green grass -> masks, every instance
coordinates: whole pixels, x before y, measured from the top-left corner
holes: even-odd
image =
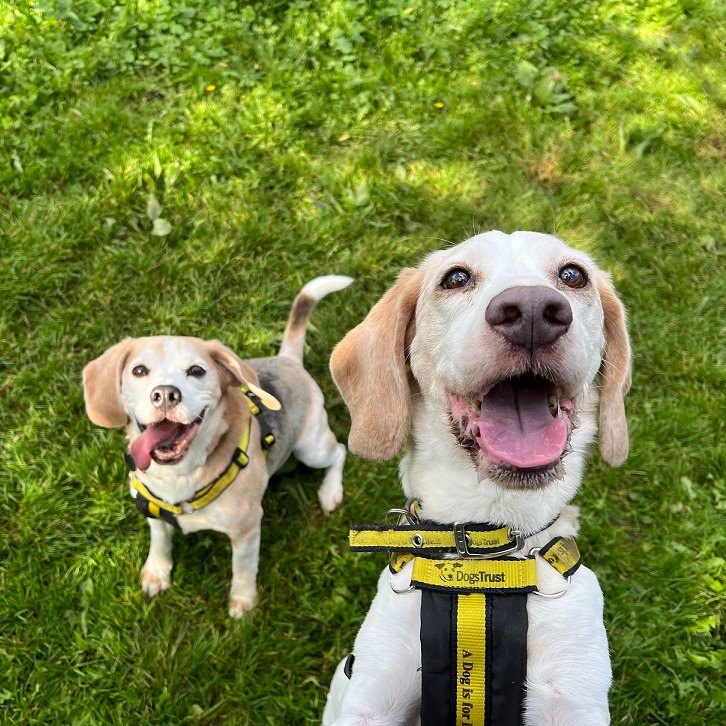
[[[613,724],[713,725],[726,723],[724,614],[725,407],[726,9],[716,0],[526,0],[252,2],[184,0],[22,0],[0,3],[0,342],[0,721],[19,724],[194,723],[303,724],[319,720],[334,665],[351,644],[373,593],[381,559],[346,552],[347,523],[372,520],[401,500],[394,465],[348,459],[345,505],[324,519],[314,497],[320,474],[301,470],[275,481],[265,498],[259,608],[244,623],[226,616],[231,554],[226,538],[210,533],[176,539],[173,589],[150,604],[142,597],[138,579],[149,536],[126,493],[122,434],[96,429],[83,415],[81,366],[125,335],[176,333],[220,338],[246,357],[275,354],[292,297],[304,282],[321,273],[351,274],[356,285],[325,300],[314,315],[306,361],[327,396],[333,427],[344,440],[349,418],[326,370],[330,348],[362,317],[403,266],[480,228],[553,232],[594,254],[613,274],[630,313],[636,372],[628,406],[633,452],[625,468],[609,471],[594,457],[578,500],[583,509],[582,551],[602,580],[614,670]]]

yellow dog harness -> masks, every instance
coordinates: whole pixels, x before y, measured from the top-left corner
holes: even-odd
[[[580,565],[581,557],[574,538],[557,537],[522,559],[506,555],[522,550],[526,536],[509,528],[482,524],[457,524],[449,526],[419,521],[416,501],[404,510],[390,510],[403,516],[397,525],[352,525],[349,537],[353,551],[387,551],[391,553],[389,565],[392,572],[398,572],[412,560],[411,589],[421,590],[421,657],[422,665],[421,726],[521,726],[525,690],[527,623],[526,598],[528,593],[537,592],[535,551],[565,577],[570,577]],[[353,675],[352,655],[345,672]]]
[[[239,387],[252,414],[246,421],[240,441],[232,456],[230,462],[223,472],[212,481],[200,489],[188,500],[172,504],[158,497],[133,474],[134,464],[130,476],[130,483],[136,492],[135,505],[139,512],[146,517],[161,519],[179,528],[178,516],[200,510],[218,498],[236,478],[242,469],[248,465],[250,460],[248,453],[253,417],[257,419],[261,434],[261,443],[265,457],[267,457],[269,449],[275,442],[275,437],[262,411],[262,404],[258,396],[246,387]],[[131,467],[133,460],[128,454],[125,458]]]

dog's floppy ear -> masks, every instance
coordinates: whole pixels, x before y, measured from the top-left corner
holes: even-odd
[[[87,414],[93,423],[102,427],[113,428],[124,426],[128,422],[128,417],[121,404],[121,376],[134,339],[128,337],[110,348],[99,357],[87,364],[83,370],[83,376],[84,396]]]
[[[406,365],[407,346],[413,330],[415,309],[423,275],[423,270],[408,268],[401,272],[396,282],[370,311],[362,323],[348,333],[334,349],[330,364],[332,375],[350,410],[352,423],[348,443],[352,452],[368,459],[385,460],[391,458],[402,450],[409,434],[411,422],[411,396]]]
[[[242,360],[231,350],[225,346],[218,340],[204,342],[207,352],[215,363],[231,378],[231,382],[246,386],[257,395],[265,407],[270,410],[281,410],[281,404],[275,397],[258,386],[259,381],[256,373],[250,365]]]
[[[616,293],[608,275],[600,273],[596,281],[604,313],[605,346],[602,354],[600,410],[599,421],[599,447],[603,460],[611,466],[619,466],[626,460],[629,450],[629,438],[623,398],[631,386],[631,352],[627,327],[625,310]]]

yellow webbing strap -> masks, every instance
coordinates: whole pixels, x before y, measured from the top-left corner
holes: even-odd
[[[411,585],[449,592],[485,592],[495,590],[499,592],[528,592],[536,590],[536,564],[533,558],[521,559],[432,559],[415,557],[411,580]]]
[[[470,726],[477,724],[484,725],[485,703],[487,628],[486,594],[461,594],[456,599],[456,669],[457,679],[455,685],[455,726]]]
[[[578,569],[581,564],[582,558],[574,538],[568,537],[556,537],[546,545],[540,549],[539,554],[554,568],[564,577],[569,577]]]
[[[452,527],[430,527],[423,525],[388,526],[380,525],[352,525],[349,534],[350,548],[354,551],[412,551],[419,550],[456,551],[456,537]],[[494,549],[511,545],[513,541],[508,527],[485,531],[476,531],[469,526],[466,531],[469,540],[468,547],[475,550]]]
[[[239,473],[249,462],[249,457],[247,453],[251,433],[252,417],[249,417],[245,425],[236,455],[225,472],[212,482],[196,492],[194,496],[189,500],[189,504],[194,511],[201,509],[219,496],[232,483]]]
[[[392,573],[397,573],[401,571],[406,564],[414,558],[414,555],[406,553],[393,553],[389,559],[389,567]]]
[[[182,506],[170,504],[154,496],[136,476],[131,475],[130,482],[134,489],[149,502],[149,511],[152,516],[159,518],[159,510],[164,510],[176,515],[183,514]]]

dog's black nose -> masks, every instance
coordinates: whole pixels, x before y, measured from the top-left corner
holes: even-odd
[[[555,290],[544,286],[518,286],[507,289],[492,299],[486,309],[485,318],[488,324],[513,344],[533,350],[537,347],[554,342],[568,330],[573,318],[571,306],[565,297]]]
[[[182,399],[182,393],[177,387],[169,385],[156,386],[151,392],[150,397],[151,402],[156,408],[160,408],[166,411],[176,406]]]

